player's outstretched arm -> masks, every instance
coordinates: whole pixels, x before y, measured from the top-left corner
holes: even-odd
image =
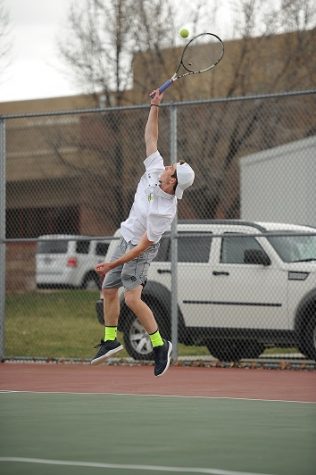
[[[146,155],[147,157],[153,153],[157,150],[158,140],[158,124],[159,106],[163,96],[163,94],[160,94],[158,89],[151,93],[150,98],[151,96],[151,102],[150,109],[147,122],[145,128],[145,135]]]
[[[98,274],[104,275],[111,270],[132,260],[136,258],[153,244],[153,241],[151,241],[147,238],[147,234],[144,234],[138,244],[130,250],[128,251],[122,256],[114,261],[101,263],[96,265],[95,269]]]

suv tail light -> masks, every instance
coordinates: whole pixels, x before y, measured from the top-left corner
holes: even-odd
[[[77,258],[73,257],[69,257],[71,258],[68,258],[67,263],[67,267],[77,267],[78,261],[77,263]]]

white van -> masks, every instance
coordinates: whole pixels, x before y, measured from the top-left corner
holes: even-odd
[[[82,288],[91,290],[98,289],[100,284],[98,275],[95,271],[96,264],[104,261],[110,242],[94,240],[76,235],[60,235],[43,235],[38,238],[36,254],[36,282],[37,288]]]

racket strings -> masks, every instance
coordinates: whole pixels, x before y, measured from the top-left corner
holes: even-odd
[[[217,63],[221,58],[223,54],[223,46],[220,40],[210,35],[204,35],[202,38],[201,35],[189,43],[188,44],[183,53],[182,60],[182,64],[185,69],[190,72],[195,72],[204,71],[209,69]]]

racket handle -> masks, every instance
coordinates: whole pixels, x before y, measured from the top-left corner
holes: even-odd
[[[163,92],[173,84],[174,80],[173,79],[169,79],[163,83],[159,88],[159,93],[161,94]],[[149,95],[151,96],[149,97],[154,97],[154,93]]]
[[[163,92],[173,84],[173,80],[171,79],[169,79],[163,83],[159,88],[160,95]]]

